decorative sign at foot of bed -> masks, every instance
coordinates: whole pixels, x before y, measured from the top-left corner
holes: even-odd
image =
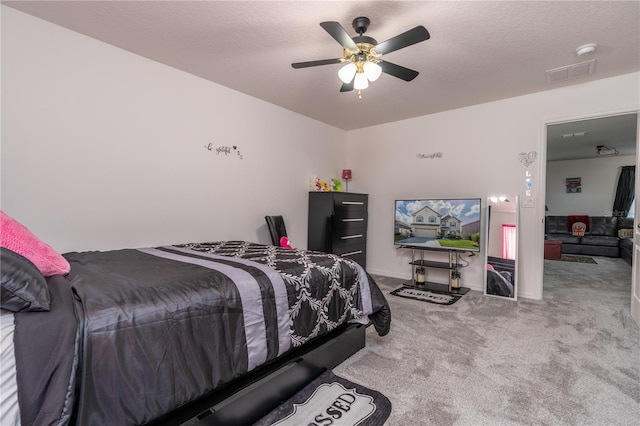
[[[379,392],[349,381],[334,374],[330,371],[326,371],[295,395],[259,421],[253,426],[271,426],[327,425],[338,424],[347,426],[364,424],[372,426],[383,425],[391,412],[391,404],[388,398]]]

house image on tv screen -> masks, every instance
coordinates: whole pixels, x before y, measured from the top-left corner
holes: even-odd
[[[396,200],[395,229],[394,243],[398,245],[425,247],[453,248],[469,250],[478,250],[479,233],[480,229],[480,199],[465,199],[463,200]]]
[[[413,228],[414,232],[413,236],[417,237],[436,238],[461,238],[461,220],[450,215],[443,215],[428,206],[426,206],[412,215],[413,220],[411,224]]]

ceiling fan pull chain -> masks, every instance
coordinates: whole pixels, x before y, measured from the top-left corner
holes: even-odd
[[[358,90],[358,99],[361,100],[362,98],[361,90]]]

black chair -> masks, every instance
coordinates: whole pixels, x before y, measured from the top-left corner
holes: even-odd
[[[274,216],[265,216],[266,221],[269,229],[272,242],[273,246],[280,246],[280,240],[282,236],[286,237],[287,233],[284,221],[282,215],[276,215]]]

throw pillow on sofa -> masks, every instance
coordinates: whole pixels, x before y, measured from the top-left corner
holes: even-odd
[[[622,239],[628,238],[632,238],[633,236],[633,229],[619,229],[618,232],[618,237]]]

